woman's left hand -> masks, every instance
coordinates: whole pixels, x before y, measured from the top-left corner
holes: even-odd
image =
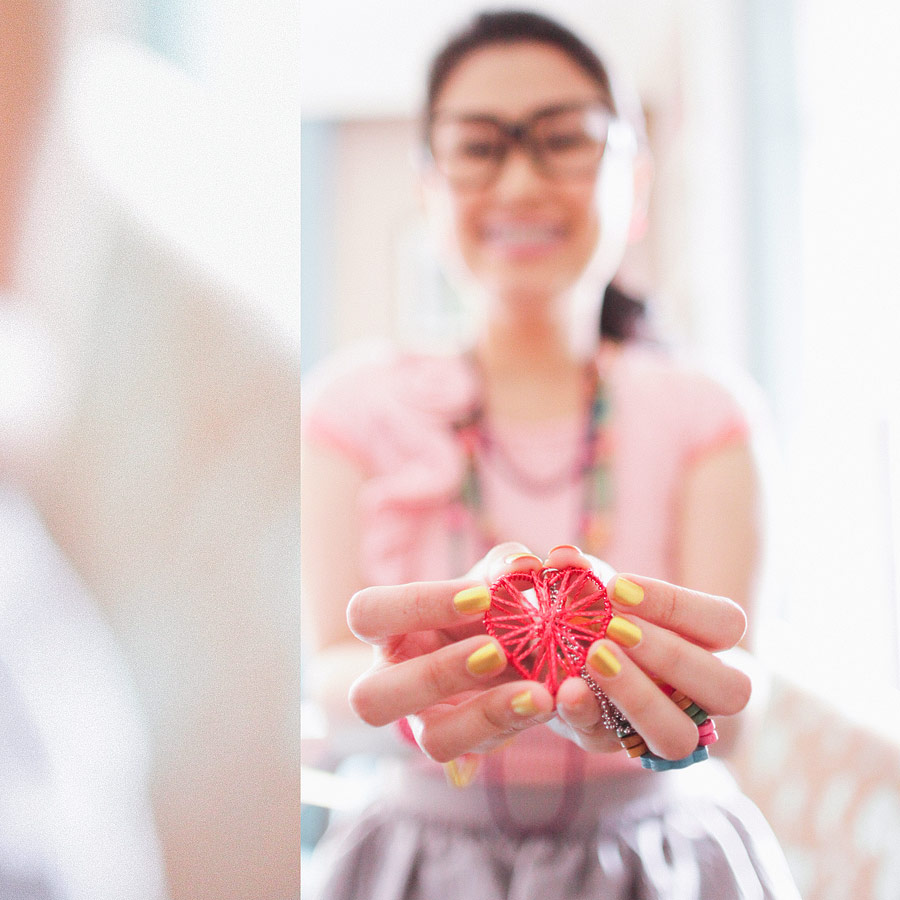
[[[681,759],[697,748],[698,734],[696,724],[661,690],[657,682],[668,684],[685,694],[710,715],[730,715],[740,712],[750,700],[750,678],[715,655],[738,644],[748,624],[743,609],[733,601],[641,576],[617,574],[607,585],[615,614],[606,637],[590,646],[586,664],[593,680],[626,717],[654,754],[669,759]],[[564,680],[556,695],[557,718],[549,726],[589,751],[608,749],[611,733],[602,720],[601,708],[586,682],[578,676]]]

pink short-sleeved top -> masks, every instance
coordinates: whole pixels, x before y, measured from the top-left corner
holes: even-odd
[[[472,408],[478,388],[476,374],[465,356],[410,356],[384,346],[342,353],[307,379],[303,397],[304,439],[337,452],[358,465],[366,477],[359,502],[362,525],[361,569],[366,584],[390,584],[459,577],[483,552],[473,535],[468,558],[461,561],[451,520],[466,467],[466,453],[453,427]],[[748,416],[735,393],[704,372],[654,348],[628,345],[603,357],[600,364],[611,410],[608,427],[613,449],[611,468],[615,495],[611,539],[603,556],[614,568],[672,581],[675,577],[680,490],[689,467],[703,456],[749,436]],[[503,471],[485,462],[479,473],[485,509],[498,539],[521,541],[540,556],[560,543],[578,543],[584,489],[573,479],[538,497]],[[537,423],[491,422],[491,433],[516,460],[517,468],[538,479],[573,468],[583,440],[583,421],[573,418]],[[564,741],[545,729],[533,729],[517,739],[512,768],[533,772],[536,752],[542,772]]]
[[[459,563],[450,547],[448,520],[465,470],[465,453],[452,427],[473,404],[478,383],[465,357],[404,355],[382,346],[342,354],[312,375],[303,389],[303,418],[305,439],[331,448],[356,463],[367,477],[359,503],[363,526],[362,571],[366,583],[385,584],[460,576]],[[627,346],[604,365],[613,445],[612,474],[616,498],[606,559],[614,568],[669,580],[674,576],[678,496],[687,467],[704,454],[748,436],[748,417],[732,391],[704,373],[654,349]],[[537,497],[487,460],[479,471],[486,510],[498,539],[521,541],[540,555],[559,543],[577,543],[583,488],[573,480],[564,480],[559,489]],[[492,433],[521,469],[538,479],[573,468],[581,446],[584,423],[575,418],[534,424],[491,422]]]

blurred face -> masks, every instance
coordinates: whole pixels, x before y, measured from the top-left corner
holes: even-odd
[[[452,71],[436,100],[430,146],[436,163],[429,172],[428,187],[433,200],[437,201],[453,251],[478,283],[494,295],[517,300],[550,298],[569,289],[584,271],[596,248],[600,227],[595,198],[599,163],[603,150],[610,103],[594,79],[558,48],[537,43],[489,46],[472,52]]]

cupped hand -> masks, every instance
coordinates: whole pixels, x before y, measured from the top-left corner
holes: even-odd
[[[486,634],[482,617],[490,602],[488,584],[502,574],[529,565],[533,567],[543,564],[521,544],[509,543],[495,546],[463,579],[366,588],[353,596],[348,607],[348,622],[355,635],[375,647],[375,665],[355,682],[350,691],[350,705],[365,722],[378,727],[408,716],[416,740],[427,755],[442,763],[467,753],[489,751],[524,729],[550,720],[554,715],[554,698],[542,683],[521,680],[507,665],[505,654],[497,641]]]

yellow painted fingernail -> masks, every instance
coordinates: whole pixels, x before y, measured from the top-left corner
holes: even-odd
[[[518,715],[524,717],[530,717],[535,715],[539,712],[538,708],[535,704],[530,690],[526,690],[513,697],[510,705],[513,711]]]
[[[490,607],[491,597],[488,588],[482,585],[477,585],[472,587],[464,589],[455,594],[453,598],[453,603],[457,611],[464,614],[475,614],[484,612]]]
[[[600,674],[610,677],[618,674],[621,669],[621,665],[612,652],[606,647],[601,644],[593,649],[589,656],[589,662]]]
[[[466,668],[472,675],[484,675],[502,669],[505,663],[505,656],[492,641],[475,651],[466,659]]]
[[[622,577],[617,577],[615,581],[614,592],[615,599],[624,604],[630,606],[635,606],[641,603],[644,598],[644,592],[642,587],[629,580]]]
[[[638,626],[626,619],[615,615],[609,622],[606,632],[607,636],[621,645],[630,648],[635,646],[642,639],[642,631]]]
[[[479,756],[472,754],[467,754],[443,764],[443,768],[448,782],[453,786],[459,788],[465,788],[471,783],[477,771],[479,764]]]

